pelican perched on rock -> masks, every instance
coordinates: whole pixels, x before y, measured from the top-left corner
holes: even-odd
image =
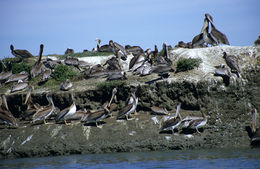
[[[176,112],[174,116],[169,118],[165,121],[163,123],[161,129],[161,131],[166,131],[171,130],[172,132],[173,133],[174,133],[174,129],[178,127],[181,123],[181,117],[179,111],[180,111],[181,103],[177,105],[177,107]]]
[[[223,81],[227,87],[230,83],[231,72],[230,72],[229,68],[227,68],[224,64],[220,64],[222,65],[217,66],[215,72],[215,74],[213,75],[217,76],[221,76],[223,79]]]
[[[10,76],[9,77],[7,81],[5,83],[15,82],[19,82],[17,81],[22,80],[23,81],[28,79],[28,73],[24,71],[22,71],[22,72],[14,74],[13,74]]]
[[[43,62],[43,63],[45,66],[46,67],[50,69],[54,69],[58,64],[61,64],[61,62],[62,61],[58,60],[51,59],[48,55],[46,61]]]
[[[205,108],[201,108],[202,118],[201,120],[201,118],[195,119],[190,122],[188,126],[188,128],[192,129],[196,129],[197,132],[200,133],[198,129],[203,127],[205,126],[207,122],[207,118],[205,114],[205,110],[206,112]]]
[[[166,108],[159,107],[155,106],[153,106],[150,108],[152,112],[152,114],[159,115],[168,115],[169,113]]]
[[[203,38],[204,42],[208,45],[209,44],[213,46],[216,46],[218,43],[214,36],[213,37],[211,33],[209,33],[209,21],[206,17],[204,20],[205,24],[205,26],[203,30],[202,29],[203,33]]]
[[[230,45],[230,44],[225,34],[224,34],[217,29],[216,28],[214,24],[213,23],[213,19],[211,15],[207,13],[205,15],[206,19],[207,18],[211,25],[211,32],[210,32],[211,34],[217,42],[219,45],[220,43],[223,44]]]
[[[109,42],[109,46],[110,45],[115,56],[117,56],[117,58],[122,58],[120,59],[125,60],[127,59],[127,55],[128,53],[123,46],[122,46],[116,42],[113,42],[111,39]]]
[[[63,122],[67,125],[69,125],[66,120],[75,114],[76,110],[76,105],[73,94],[71,94],[72,104],[68,107],[62,110],[58,116],[57,116],[55,120],[57,121],[55,122],[63,121],[65,121]]]
[[[83,117],[82,122],[89,123],[95,123],[97,128],[98,126],[99,128],[98,122],[106,118],[107,118],[107,117],[110,112],[107,106],[108,106],[108,102],[106,102],[101,109],[91,112],[92,111],[87,112],[87,114]]]
[[[157,64],[166,64],[171,65],[172,63],[173,62],[169,59],[169,55],[168,46],[166,42],[164,42],[163,45],[163,52],[162,56],[158,57],[157,60]]]
[[[127,45],[126,44],[125,49],[128,53],[131,53],[135,56],[140,54],[144,52],[142,48],[139,46],[133,46]]]
[[[7,71],[9,72],[1,72],[0,75],[0,82],[4,82],[5,81],[12,75],[12,71]]]
[[[49,103],[48,106],[40,107],[42,108],[38,109],[32,117],[32,123],[35,123],[37,121],[43,121],[45,125],[46,124],[49,124],[46,121],[47,118],[51,116],[51,114],[55,111],[55,107],[52,99],[52,96],[48,94],[46,94],[46,97]]]
[[[10,111],[8,106],[6,96],[5,94],[1,94],[0,101],[1,101],[0,104],[1,102],[0,107],[0,123],[8,124],[8,125],[17,127],[18,125],[17,121],[16,119]]]
[[[113,58],[108,59],[103,66],[108,65],[107,68],[107,70],[122,70],[121,66],[120,65],[119,60],[115,57],[111,57]]]
[[[68,79],[67,78],[65,82],[62,82],[60,89],[60,90],[67,91],[71,89],[73,85],[72,84],[70,80]]]
[[[31,77],[35,77],[40,74],[44,71],[44,67],[42,62],[41,61],[43,50],[44,46],[42,43],[40,46],[40,50],[39,55],[37,60],[32,67],[30,74],[31,74]]]
[[[201,32],[200,34],[195,36],[192,41],[192,47],[198,47],[203,46],[204,43],[208,44],[212,44],[210,45],[214,46],[218,44],[217,40],[213,37],[211,33],[209,33],[209,22],[213,22],[212,18],[206,15],[205,15],[203,27],[202,26]]]
[[[45,82],[46,81],[51,77],[52,71],[51,69],[47,69],[43,72],[42,73],[41,78],[41,82]]]
[[[101,47],[100,43],[101,45],[101,40],[97,38],[96,37],[97,47],[97,51],[100,52],[112,52],[112,48],[111,47],[109,44],[103,45]]]
[[[256,145],[259,146],[260,144],[260,126],[257,126],[256,122],[257,118],[257,110],[255,109],[253,109],[252,114],[252,123],[251,127],[252,133],[251,141],[251,145],[256,146]]]
[[[118,71],[120,72],[113,72],[109,73],[109,76],[108,74],[107,80],[123,80],[127,79],[126,72],[122,71]]]
[[[30,85],[28,88],[28,89],[25,100],[24,104],[28,105],[27,106],[27,109],[23,112],[22,117],[24,119],[28,118],[26,117],[31,117],[33,114],[37,112],[37,110],[41,109],[42,107],[38,104],[33,102],[31,97],[33,90],[34,92],[34,87]]]
[[[29,82],[25,82],[21,80],[19,80],[18,83],[12,86],[10,92],[13,93],[19,91],[21,91],[27,88],[29,84],[27,83]]]
[[[79,62],[78,58],[70,56],[67,56],[65,60],[64,61],[65,64],[68,65],[76,66],[77,67],[79,63]]]
[[[138,100],[135,95],[135,92],[132,92],[130,98],[131,98],[133,99],[129,99],[128,104],[119,111],[118,114],[117,118],[120,119],[118,118],[126,117],[126,121],[127,120],[130,118],[128,117],[131,113],[135,112],[137,106]]]
[[[238,59],[236,56],[232,55],[227,55],[227,53],[225,52],[223,52],[223,57],[225,60],[227,64],[231,69],[231,72],[235,72],[236,73],[238,77],[240,77],[239,72],[240,74],[240,68],[239,64]]]
[[[26,50],[18,49],[14,50],[14,46],[12,45],[10,45],[11,53],[16,57],[22,58],[26,58],[33,57],[33,56],[30,52]]]

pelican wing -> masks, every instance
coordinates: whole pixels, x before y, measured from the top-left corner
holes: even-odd
[[[71,107],[66,107],[68,108],[63,109],[56,118],[56,120],[55,118],[56,122],[63,120],[66,114],[69,112],[70,108]]]
[[[124,107],[118,112],[118,116],[116,117],[120,117],[119,118],[127,114],[127,112],[129,112],[132,108],[134,103],[133,103],[131,104],[130,104]]]

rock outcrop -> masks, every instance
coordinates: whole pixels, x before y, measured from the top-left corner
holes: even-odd
[[[0,126],[0,158],[9,158],[79,154],[93,153],[116,152],[148,151],[161,150],[194,149],[205,148],[250,147],[250,139],[247,131],[251,123],[251,113],[250,111],[253,107],[260,111],[260,94],[259,90],[260,82],[260,47],[242,47],[222,46],[197,49],[189,49],[177,48],[170,51],[171,58],[175,64],[179,58],[183,57],[188,58],[201,58],[202,62],[199,68],[186,72],[174,73],[166,80],[162,80],[152,85],[144,84],[147,81],[158,77],[154,74],[145,77],[129,76],[128,80],[119,86],[117,95],[119,102],[119,107],[122,107],[129,94],[131,86],[136,86],[140,85],[140,89],[136,94],[139,99],[139,103],[137,107],[138,115],[133,115],[134,119],[129,121],[112,118],[105,119],[101,129],[89,124],[76,123],[70,127],[63,124],[35,125],[20,120],[19,124],[19,128],[15,129]],[[94,80],[84,80],[74,83],[71,91],[65,92],[56,90],[60,86],[54,86],[50,88],[42,88],[36,89],[32,97],[35,102],[42,104],[46,104],[43,93],[47,92],[52,93],[55,105],[62,109],[69,104],[69,93],[73,91],[76,102],[78,108],[96,109],[109,99],[113,85],[102,88],[96,86],[97,83],[106,83],[104,79],[96,79]],[[187,132],[179,128],[179,132],[171,133],[160,133],[160,129],[164,116],[152,115],[150,111],[150,106],[156,106],[165,107],[169,112],[173,113],[178,103],[183,103],[180,112],[182,117],[190,115],[200,116],[199,104],[206,108],[208,120],[206,127],[204,127],[201,134],[191,132]],[[226,64],[222,56],[224,51],[229,54],[236,55],[239,59],[239,63],[242,70],[240,79],[233,73],[232,83],[228,86],[224,85],[221,77],[214,76],[215,66],[222,64]],[[18,119],[26,108],[22,103],[25,97],[25,93],[20,93],[7,96],[7,100],[11,111]],[[117,111],[112,113],[116,115]],[[53,119],[49,121],[54,123]]]

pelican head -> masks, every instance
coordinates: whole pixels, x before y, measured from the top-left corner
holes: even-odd
[[[113,40],[110,40],[109,43],[110,46],[113,46],[114,44]]]
[[[165,41],[163,44],[163,47],[167,47],[167,43]]]
[[[209,21],[210,22],[213,24],[213,17],[208,13],[205,14],[205,19],[206,17]]]
[[[11,43],[10,47],[11,51],[14,51],[14,47]]]

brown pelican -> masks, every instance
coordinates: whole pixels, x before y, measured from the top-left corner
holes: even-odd
[[[259,46],[260,44],[260,36],[257,37],[259,38],[254,41],[255,46]]]
[[[108,102],[105,103],[107,104],[104,104],[102,109],[94,111],[95,112],[87,112],[87,114],[83,117],[82,122],[89,123],[95,123],[97,128],[98,126],[99,128],[98,123],[98,122],[106,118],[110,112],[107,106],[108,106]]]
[[[198,129],[199,128],[201,128],[206,125],[207,122],[207,118],[205,114],[205,108],[201,108],[202,117],[204,118],[200,119],[195,119],[190,122],[188,128],[193,129],[195,128],[198,133],[200,133]]]
[[[78,58],[70,56],[67,56],[65,60],[64,61],[65,64],[67,65],[78,66],[79,62]]]
[[[42,74],[41,78],[41,82],[45,82],[46,81],[51,77],[52,71],[51,69],[46,69]]]
[[[125,48],[121,46],[121,45],[117,43],[112,41],[111,39],[109,42],[109,46],[110,45],[115,56],[117,56],[117,58],[122,58],[120,59],[125,60],[127,59],[127,55],[128,53],[125,49]]]
[[[72,88],[72,84],[70,80],[68,79],[67,78],[65,82],[62,82],[61,87],[60,85],[60,90],[67,91],[71,89]]]
[[[107,70],[121,70],[121,65],[120,67],[119,60],[115,57],[110,58],[112,59],[107,60],[103,66],[108,65],[107,68]]]
[[[66,120],[66,121],[77,120],[82,121],[82,120],[88,112],[85,108],[83,109],[78,110],[71,116],[69,116]]]
[[[134,93],[131,93],[132,99],[130,102],[130,98],[128,102],[129,103],[131,104],[128,104],[120,110],[118,113],[117,119],[118,117],[118,119],[124,117],[125,115],[127,121],[129,119],[128,117],[131,113],[135,112],[137,105],[138,101],[135,95],[135,91]]]
[[[11,87],[11,92],[10,90],[11,93],[19,91],[21,91],[27,88],[29,84],[27,83],[29,82],[24,82],[21,80],[19,80],[17,84],[16,84]]]
[[[218,44],[220,43],[228,45],[230,45],[230,44],[225,34],[224,34],[218,30],[216,28],[213,23],[213,19],[211,15],[207,13],[205,15],[205,19],[206,17],[209,21],[211,25],[211,32],[210,32],[211,34],[217,42]]]
[[[117,91],[118,91],[116,87],[114,89],[113,87],[112,94],[111,98],[108,104],[108,107],[109,109],[112,103],[114,99],[115,102],[117,102],[117,98],[116,95]]]
[[[159,115],[168,115],[169,114],[166,108],[156,107],[158,106],[152,106],[151,108],[152,114]]]
[[[203,46],[204,43],[209,44],[211,44],[213,46],[217,45],[217,41],[216,40],[211,34],[210,32],[209,34],[209,22],[212,21],[212,18],[205,15],[204,23],[200,34],[195,36],[192,41],[192,47],[198,47]]]
[[[0,75],[0,82],[5,81],[12,75],[12,72],[10,71],[6,72],[1,72]]]
[[[37,121],[42,121],[43,119],[44,124],[49,124],[47,123],[46,123],[46,119],[54,112],[55,108],[52,98],[52,96],[48,94],[46,94],[46,97],[49,103],[49,105],[44,107],[42,107],[36,111],[34,115],[32,117],[32,123],[35,123]]]
[[[31,96],[32,93],[34,89],[34,87],[30,85],[28,88],[28,89],[25,100],[24,104],[28,105],[27,106],[27,109],[23,112],[22,117],[24,119],[28,117],[30,117],[40,109],[42,108],[39,104],[35,103],[33,103]]]
[[[65,54],[74,54],[74,50],[69,48],[67,48],[65,52]]]
[[[252,123],[251,127],[252,133],[251,141],[251,145],[256,146],[254,145],[258,145],[259,147],[260,143],[260,129],[259,125],[258,127],[256,123],[257,117],[257,110],[254,108],[252,112]]]
[[[140,66],[141,66],[147,57],[147,53],[145,53],[147,52],[140,54],[133,57],[130,61],[129,66],[129,70],[132,69],[133,71]],[[150,50],[149,50],[150,52],[152,51]]]
[[[47,57],[46,61],[43,62],[43,63],[45,66],[46,67],[50,69],[54,69],[58,64],[61,64],[61,61],[59,60],[54,60],[49,57]]]
[[[176,111],[175,116],[171,117],[165,121],[164,120],[163,124],[161,128],[161,131],[166,131],[171,130],[172,132],[173,133],[174,133],[174,129],[178,127],[181,123],[181,117],[179,112],[180,110],[181,104],[182,103],[178,104]]]
[[[160,64],[166,64],[171,65],[172,63],[173,62],[169,59],[169,55],[168,46],[166,42],[164,42],[163,45],[163,52],[162,56],[158,57],[157,59],[157,63]]]
[[[223,57],[225,60],[227,64],[231,69],[231,72],[235,72],[236,73],[238,77],[240,77],[239,72],[240,74],[240,69],[238,59],[236,56],[232,55],[227,55],[227,53],[225,52],[223,52]]]
[[[110,45],[109,44],[100,46],[101,40],[97,38],[96,37],[97,47],[97,51],[100,52],[112,52],[112,49]]]
[[[44,46],[42,43],[40,46],[40,50],[39,55],[37,60],[32,67],[30,74],[31,74],[31,77],[35,77],[43,72],[44,68],[43,63],[41,61],[43,50]]]
[[[218,66],[217,65],[215,72],[215,74],[213,75],[217,76],[221,76],[223,79],[223,81],[227,87],[230,83],[231,72],[230,72],[229,68],[225,67],[226,66],[222,64]]]
[[[21,72],[16,74],[12,74],[5,83],[14,82],[21,80],[23,81],[28,79],[28,73],[24,71]]]
[[[214,38],[210,32],[209,34],[209,21],[206,17],[204,20],[204,27],[202,31],[203,31],[203,39],[204,41],[207,45],[210,44],[213,46],[216,46],[218,43],[216,39],[215,40],[215,36]]]
[[[1,103],[0,110],[0,123],[2,123],[17,127],[18,126],[16,118],[13,116],[8,107],[7,101],[6,100],[6,96],[3,94],[2,94],[0,99]]]
[[[22,58],[26,58],[33,57],[33,56],[30,52],[26,50],[18,49],[14,50],[14,46],[12,45],[10,45],[10,47],[12,54],[16,57]]]
[[[139,46],[133,46],[127,45],[126,44],[125,49],[128,53],[132,53],[134,56],[139,55],[144,52],[142,48]]]
[[[122,71],[118,71],[120,72],[114,72],[109,74],[107,78],[107,80],[122,80],[127,79],[126,72]]]
[[[55,122],[63,121],[65,121],[63,122],[67,125],[69,125],[66,120],[75,114],[76,110],[76,106],[73,94],[71,94],[72,104],[68,107],[62,110],[58,116],[57,116],[55,120],[57,121]]]

